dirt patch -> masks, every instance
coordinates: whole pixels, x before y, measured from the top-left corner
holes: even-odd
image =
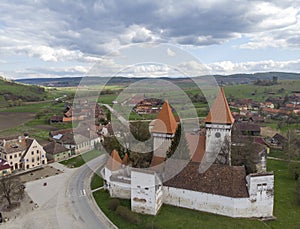
[[[42,130],[53,131],[59,130],[58,129],[58,128],[54,126],[46,125],[38,125],[34,127],[40,129]]]
[[[26,183],[27,182],[36,180],[45,178],[50,176],[57,175],[63,172],[49,165],[37,170],[25,173],[19,176],[22,182]]]
[[[25,191],[24,196],[25,197],[16,204],[20,206],[17,206],[17,207],[13,209],[7,210],[6,205],[7,207],[7,201],[4,200],[0,206],[1,208],[2,216],[3,220],[13,221],[14,220],[19,217],[27,214],[29,210],[30,211],[31,211],[37,208],[37,207],[33,201],[31,199]],[[3,224],[5,224],[4,221]]]
[[[23,112],[0,112],[0,130],[4,130],[9,128],[13,128],[22,124],[28,121],[33,119],[35,115],[35,113]]]
[[[268,127],[261,127],[261,135],[267,137],[273,137],[277,132],[278,134],[278,131],[273,129],[274,128]]]

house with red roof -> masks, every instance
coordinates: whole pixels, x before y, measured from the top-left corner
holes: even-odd
[[[11,167],[7,161],[1,158],[0,159],[0,177],[3,176],[11,174],[12,170],[11,171]]]

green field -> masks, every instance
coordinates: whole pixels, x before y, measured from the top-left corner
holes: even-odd
[[[254,100],[255,101],[264,101],[269,97],[279,97],[279,96],[283,97],[288,94],[288,95],[292,95],[292,91],[298,91],[300,87],[300,80],[288,80],[284,81],[279,81],[279,84],[270,86],[259,86],[251,84],[239,85],[228,86],[224,87],[225,93],[227,98],[233,97],[236,98],[249,98]]]
[[[27,85],[19,83],[15,83],[10,81],[5,80],[2,78],[0,78],[0,107],[14,106],[17,105],[21,104],[25,101],[40,101],[45,99],[47,94],[46,93],[44,89],[44,88],[32,85]]]
[[[9,114],[8,116],[12,114],[20,119],[22,119],[24,113],[28,112],[35,114],[32,119],[20,125],[14,125],[12,122],[12,127],[8,129],[2,130],[0,132],[0,136],[4,136],[23,135],[26,131],[31,136],[37,138],[38,141],[44,141],[48,140],[49,136],[49,131],[55,128],[59,129],[70,128],[72,127],[72,123],[62,123],[50,125],[49,122],[49,118],[53,115],[62,115],[65,108],[65,103],[60,103],[54,104],[48,101],[48,102],[44,102],[36,103],[14,107],[4,108],[0,108],[0,112]],[[10,121],[13,122],[12,118]]]
[[[68,167],[72,168],[76,168],[81,166],[87,162],[103,154],[102,153],[102,152],[98,150],[92,150],[83,154],[81,154],[77,156],[60,162],[62,164]]]
[[[151,228],[152,222],[155,228],[300,228],[300,204],[298,204],[296,196],[296,190],[297,182],[288,174],[288,163],[282,161],[268,160],[268,167],[270,171],[274,171],[275,175],[275,198],[274,215],[277,219],[275,221],[265,222],[254,219],[237,219],[181,208],[165,205],[163,205],[157,216],[139,215],[141,223],[138,225],[133,225],[120,218],[116,213],[108,209],[109,195],[105,190],[100,190],[93,193],[95,199],[101,209],[110,219],[110,220],[120,228]],[[91,186],[93,190],[103,184],[102,180],[98,175],[94,175]],[[121,200],[121,204],[130,208],[130,200]]]

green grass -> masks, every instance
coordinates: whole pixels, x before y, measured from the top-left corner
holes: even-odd
[[[279,84],[270,86],[259,86],[251,84],[242,85],[238,85],[228,86],[224,87],[225,93],[227,97],[227,98],[232,96],[235,98],[251,98],[256,101],[264,101],[269,97],[279,97],[279,96],[283,97],[287,94],[291,94],[292,91],[296,91],[299,90],[300,86],[300,81],[298,80],[289,80],[285,81],[279,81]],[[284,88],[284,90],[282,91],[278,91],[282,88]],[[271,92],[276,94],[267,94]],[[254,95],[251,93],[255,93]]]
[[[15,102],[20,103],[18,102],[29,101],[39,101],[44,100],[47,94],[44,89],[44,88],[38,86],[32,85],[27,85],[19,83],[17,83],[5,80],[2,78],[0,78],[0,106],[3,107],[9,105],[15,105]]]
[[[181,208],[175,207],[168,205],[163,205],[160,210],[157,216],[152,216],[139,214],[141,222],[139,225],[133,225],[122,219],[114,212],[108,209],[108,205],[110,197],[107,191],[103,190],[100,190],[93,193],[94,198],[101,209],[117,227],[122,228],[144,228],[144,227],[152,224],[152,223],[160,228],[227,228],[265,228],[264,223],[258,220],[246,219],[235,219],[227,217],[214,215],[209,213],[200,212],[188,209]],[[121,204],[122,205],[130,208],[130,200],[120,200]]]
[[[87,162],[101,155],[102,153],[101,151],[97,150],[92,150],[90,151],[85,153],[77,156],[60,162],[62,164],[68,167],[72,168],[76,168],[81,166]]]
[[[282,159],[286,160],[288,159],[288,155],[283,152],[282,150],[278,149],[270,149],[270,154],[268,156]]]
[[[279,161],[273,160],[268,160],[268,167],[270,171],[274,171],[275,175],[275,199],[274,214],[277,218],[277,220],[267,224],[272,228],[300,228],[300,206],[297,202],[296,191],[297,182],[293,180],[293,176],[289,175],[288,168],[288,162]]]
[[[107,191],[101,190],[93,193],[94,198],[101,209],[118,228],[144,228],[149,225],[153,224],[160,228],[241,228],[300,228],[300,206],[297,202],[296,193],[296,188],[297,184],[288,173],[288,163],[282,161],[268,160],[268,170],[275,172],[275,193],[274,216],[278,218],[274,221],[267,222],[265,223],[261,221],[253,219],[237,219],[181,208],[171,206],[167,205],[163,205],[157,216],[139,215],[141,222],[139,225],[133,225],[120,218],[116,213],[108,209],[108,205],[110,197]],[[94,175],[92,182],[92,189],[102,186],[103,180],[98,175]],[[122,205],[130,208],[130,200],[120,200]]]
[[[96,173],[92,176],[91,183],[91,190],[93,190],[102,186],[103,186],[103,179]]]
[[[0,108],[0,112],[39,112],[41,109],[49,107],[52,104],[48,101],[42,101],[42,102],[25,105],[17,106],[14,107]]]

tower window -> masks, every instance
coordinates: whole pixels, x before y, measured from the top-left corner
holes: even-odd
[[[215,135],[216,138],[220,138],[221,136],[222,135],[218,132],[216,132]]]

